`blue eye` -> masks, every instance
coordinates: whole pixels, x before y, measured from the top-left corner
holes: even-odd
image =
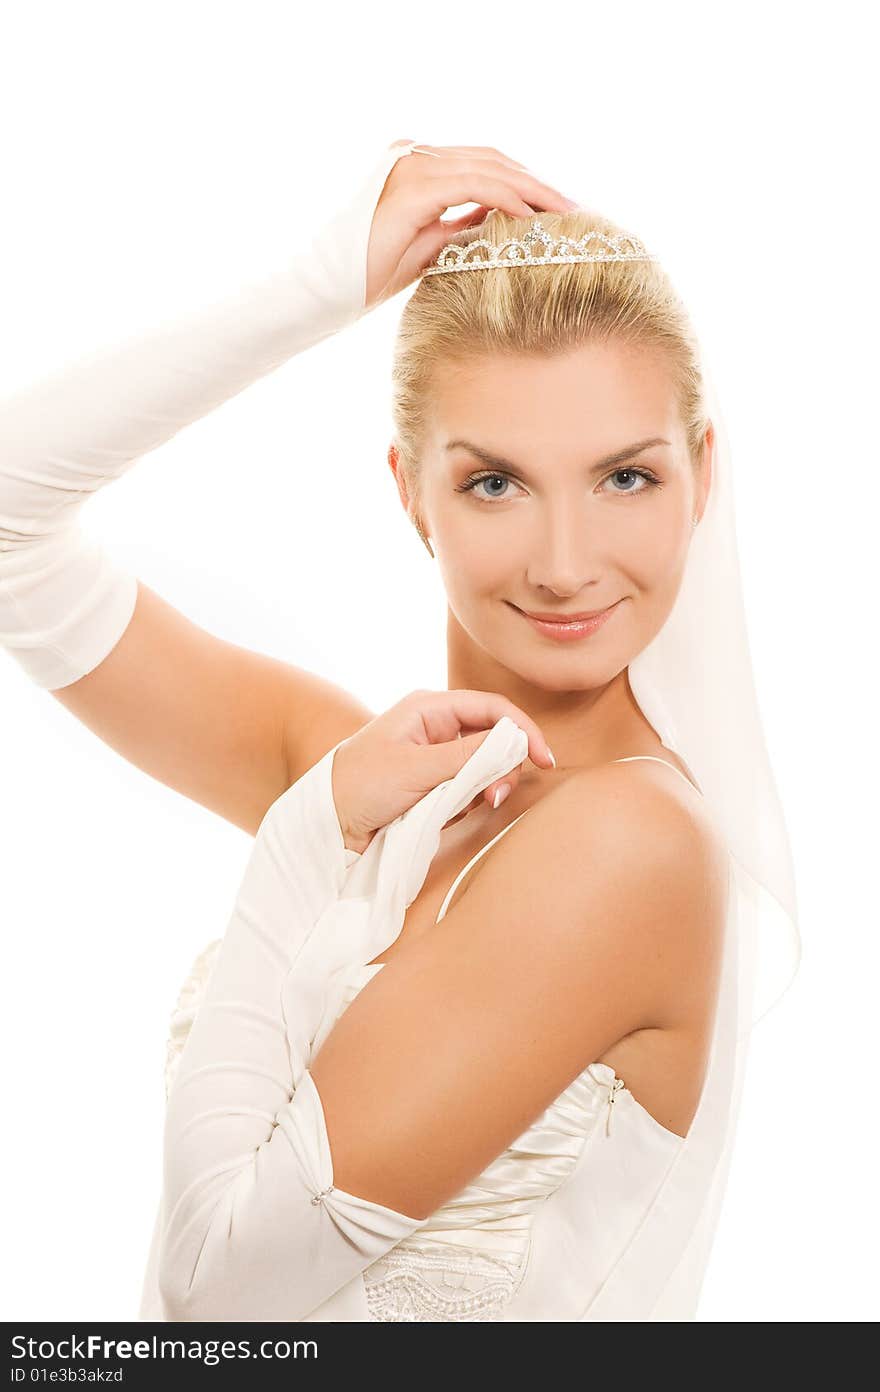
[[[456,491],[470,491],[476,488],[477,484],[490,480],[508,483],[513,481],[504,473],[485,471],[479,474],[472,475],[457,487]],[[480,501],[489,501],[493,497],[502,501],[506,498],[507,494],[494,493],[488,498],[476,494]]]
[[[657,485],[658,481],[653,474],[646,470],[638,468],[621,468],[614,471],[603,482],[622,476],[628,476],[633,479],[640,478],[644,481],[644,486],[636,488],[630,487],[620,490],[615,489],[610,491],[617,492],[621,495],[643,493],[653,486]]]
[[[621,496],[642,494],[654,487],[660,486],[660,481],[648,470],[641,468],[619,468],[602,480],[602,486],[612,478],[626,477],[643,481],[641,486],[609,490]],[[506,484],[515,482],[509,475],[498,471],[483,471],[470,476],[461,484],[456,486],[456,491],[465,492],[475,490],[477,485],[491,481]],[[495,492],[488,495],[474,494],[480,502],[505,501],[512,495],[507,490],[503,492]]]

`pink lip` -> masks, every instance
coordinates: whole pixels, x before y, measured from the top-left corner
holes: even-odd
[[[521,610],[518,611],[529,621],[535,630],[560,642],[574,641],[589,635],[598,630],[615,611],[621,601],[617,602],[607,608],[584,615],[566,615],[553,618],[536,617],[533,613]]]

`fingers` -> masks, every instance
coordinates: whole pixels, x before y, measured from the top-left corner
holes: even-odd
[[[493,810],[497,810],[519,783],[522,765],[518,765],[501,777],[495,780],[482,791],[479,800],[486,802]]]
[[[458,813],[444,825],[452,825],[466,817],[484,803],[494,810],[500,807],[517,785],[523,766],[519,765],[494,781],[472,798],[470,802]]]
[[[397,162],[387,178],[378,202],[371,233],[364,303],[369,308],[408,285],[432,261],[445,242],[461,230],[480,225],[494,208],[515,218],[531,219],[536,209],[564,213],[579,206],[516,161],[490,147],[439,147],[417,146]],[[443,216],[450,207],[477,203],[476,211],[444,224]]]
[[[407,158],[417,160],[417,172],[411,193],[422,193],[426,200],[418,210],[419,219],[425,226],[449,207],[471,202],[497,208],[518,217],[531,215],[537,209],[565,212],[577,205],[558,190],[533,174],[522,164],[489,147],[436,147],[421,145]]]
[[[444,826],[450,826],[464,819],[485,802],[493,811],[499,808],[519,783],[523,765],[520,764],[495,780],[477,794],[453,817]]]
[[[458,739],[454,738],[444,742],[433,742],[423,749],[419,757],[420,768],[431,770],[430,775],[432,787],[455,776],[488,737],[489,732],[484,730]],[[511,790],[518,784],[523,766],[522,762],[499,776],[472,798],[447,825],[466,816],[484,800],[494,808],[496,792],[504,786]]]
[[[528,736],[528,755],[532,762],[541,767],[556,767],[553,755],[537,723],[510,700],[497,693],[466,689],[455,689],[443,692],[415,693],[415,699],[421,717],[427,739],[432,743],[440,743],[454,739],[463,732],[489,731],[502,716],[509,716]]]
[[[512,783],[508,781],[500,783],[491,790],[491,805],[494,811],[497,809],[510,793],[512,790]]]
[[[480,159],[489,160],[513,170],[518,170],[536,178],[526,165],[507,156],[494,147],[472,146],[432,146],[428,144],[418,143],[414,154],[425,153],[428,157],[441,158],[446,157]],[[554,188],[555,193],[561,192]]]
[[[566,212],[576,205],[558,191],[527,172],[511,169],[502,174],[503,167],[494,162],[487,163],[468,160],[449,168],[424,173],[423,183],[427,200],[426,211],[434,218],[449,207],[474,202],[497,208],[515,217],[530,216],[536,210]]]

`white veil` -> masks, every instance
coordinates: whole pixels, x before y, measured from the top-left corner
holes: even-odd
[[[742,990],[750,999],[741,1024],[747,1034],[779,1000],[797,973],[801,951],[793,862],[787,831],[764,739],[754,683],[740,578],[728,436],[715,389],[704,360],[702,364],[707,412],[714,425],[715,443],[712,479],[705,511],[693,534],[682,583],[668,620],[652,641],[629,665],[630,685],[643,712],[666,746],[679,753],[695,776],[736,863],[740,892],[739,910]]]
[[[647,647],[629,664],[630,684],[638,704],[667,747],[679,754],[693,773],[729,849],[729,897],[722,973],[709,1064],[699,1104],[679,1157],[647,1219],[591,1306],[587,1318],[592,1321],[627,1318],[633,1288],[640,1287],[652,1320],[680,1320],[696,1309],[731,1164],[752,1028],[777,1004],[796,976],[801,954],[793,864],[787,831],[763,735],[750,658],[736,539],[730,449],[716,391],[702,354],[706,410],[714,426],[713,473],[706,507],[691,541],[682,584],[666,623]]]

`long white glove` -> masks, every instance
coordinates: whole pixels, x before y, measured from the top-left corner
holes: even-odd
[[[302,1320],[425,1222],[333,1187],[332,1158],[320,1098],[306,1066],[314,1022],[321,1018],[326,983],[318,966],[344,950],[347,906],[355,916],[364,908],[361,898],[339,898],[349,868],[362,858],[345,848],[332,795],[332,763],[338,744],[272,804],[258,831],[234,909],[177,1068],[168,1099],[164,1143],[163,1217],[158,1252],[159,1298],[166,1320]],[[298,972],[297,988],[284,992],[294,966]]]
[[[365,311],[367,254],[373,214],[389,171],[410,145],[388,145],[356,195],[288,265],[221,302],[167,324],[148,335],[90,355],[0,402],[0,641],[38,686],[50,690],[67,686],[96,667],[120,640],[135,610],[137,578],[120,570],[78,525],[78,512],[89,495],[124,473],[133,462],[303,350],[357,320]]]

